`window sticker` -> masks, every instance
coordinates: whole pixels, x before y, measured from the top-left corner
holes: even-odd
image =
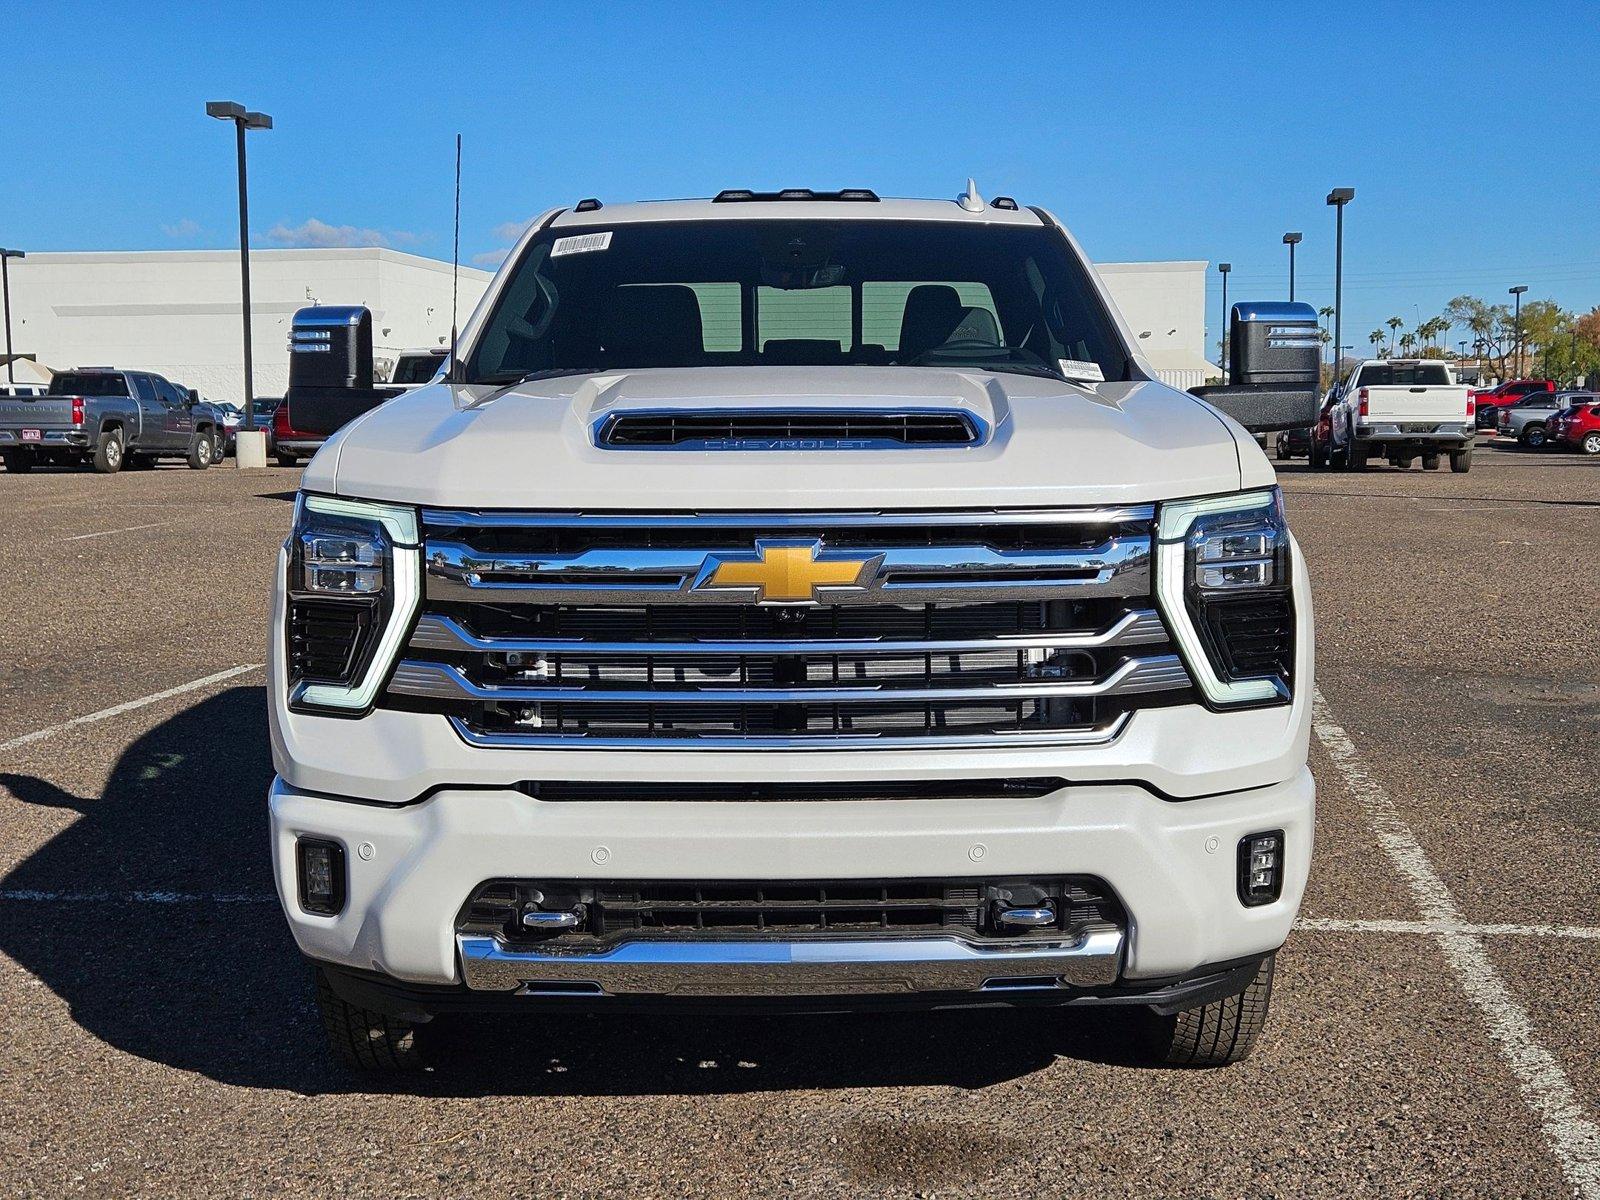
[[[1105,378],[1102,368],[1097,362],[1071,359],[1060,359],[1058,363],[1061,374],[1070,380],[1096,382],[1103,382]]]
[[[550,258],[573,254],[602,251],[608,249],[611,243],[612,231],[608,231],[569,236],[556,239],[551,249]]]

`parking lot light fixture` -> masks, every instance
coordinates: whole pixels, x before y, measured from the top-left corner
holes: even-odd
[[[266,114],[247,110],[240,104],[228,100],[206,103],[206,115],[231,122],[235,125],[238,183],[243,325],[244,388],[241,432],[254,433],[253,378],[249,260],[247,181],[245,134],[247,130],[264,130],[272,128],[272,118]]]
[[[1336,349],[1342,345],[1342,239],[1344,207],[1354,198],[1355,192],[1353,188],[1333,188],[1326,198],[1326,204],[1336,208],[1336,244],[1334,318],[1334,340]],[[1336,352],[1336,375],[1338,358]]]
[[[1228,286],[1228,276],[1231,271],[1231,263],[1223,262],[1218,265],[1222,286],[1222,332],[1220,362],[1223,384],[1228,383],[1229,313],[1227,296]]]
[[[0,291],[3,295],[6,365],[8,382],[15,383],[9,294],[9,261],[14,258],[25,258],[25,251],[0,247]]]
[[[1523,375],[1522,352],[1522,333],[1520,323],[1520,305],[1521,295],[1529,290],[1527,285],[1517,285],[1508,289],[1508,294],[1513,295],[1515,307],[1513,327],[1513,331],[1515,350],[1515,377],[1520,379]]]
[[[1289,293],[1288,298],[1291,303],[1295,300],[1295,248],[1302,240],[1302,232],[1285,232],[1281,241],[1289,248]]]

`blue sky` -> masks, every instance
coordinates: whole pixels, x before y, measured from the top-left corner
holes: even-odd
[[[1412,325],[1464,290],[1501,299],[1510,283],[1583,310],[1600,303],[1600,158],[1594,140],[1600,25],[1581,5],[1313,6],[904,4],[866,5],[519,4],[502,7],[395,3],[260,6],[244,21],[215,6],[150,5],[108,16],[109,6],[30,3],[5,18],[10,63],[0,101],[8,162],[0,176],[0,243],[36,250],[222,247],[237,245],[231,131],[202,115],[206,99],[232,98],[273,114],[277,128],[250,137],[253,244],[383,244],[449,258],[451,136],[464,133],[463,259],[489,264],[520,222],[549,206],[591,195],[614,199],[710,194],[725,186],[869,186],[891,195],[954,195],[971,173],[984,191],[1052,207],[1098,260],[1201,258],[1234,264],[1231,298],[1281,297],[1287,284],[1283,231],[1300,229],[1300,297],[1321,305],[1332,297],[1332,217],[1322,199],[1334,184],[1358,189],[1346,217],[1346,340],[1365,350],[1365,333],[1392,314]],[[1214,270],[1208,324],[1219,321]]]

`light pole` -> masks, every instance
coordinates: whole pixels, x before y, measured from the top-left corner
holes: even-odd
[[[1466,339],[1458,340],[1458,377],[1464,370],[1465,350],[1468,343]]]
[[[1336,208],[1336,256],[1334,317],[1335,327],[1334,343],[1336,348],[1335,369],[1336,376],[1342,350],[1342,241],[1344,207],[1353,199],[1355,192],[1353,188],[1333,188],[1327,196],[1326,203]]]
[[[1289,301],[1293,302],[1295,298],[1295,248],[1302,240],[1302,232],[1287,232],[1283,235],[1282,242],[1289,247]]]
[[[1522,364],[1522,333],[1520,325],[1520,298],[1529,288],[1525,285],[1517,285],[1508,289],[1508,294],[1514,295],[1515,312],[1513,329],[1515,345],[1515,357],[1516,363],[1515,376],[1520,379],[1523,373]]]
[[[26,256],[24,251],[13,249],[0,248],[0,290],[3,294],[6,364],[8,382],[15,382],[14,375],[9,296],[9,279],[8,262],[13,258],[21,259]]]
[[[1228,276],[1231,271],[1231,263],[1223,262],[1218,265],[1222,287],[1222,337],[1220,354],[1223,385],[1228,383],[1229,315],[1227,298]]]
[[[266,114],[248,111],[237,102],[207,102],[206,110],[207,116],[234,122],[236,133],[242,291],[244,374],[244,400],[241,429],[248,434],[254,431],[253,408],[253,375],[249,262],[247,184],[245,135],[247,129],[272,129],[272,118]]]

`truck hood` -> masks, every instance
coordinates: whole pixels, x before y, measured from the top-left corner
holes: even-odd
[[[1228,491],[1272,481],[1272,470],[1248,434],[1196,398],[1156,382],[1105,383],[1086,388],[1023,375],[916,368],[721,367],[647,370],[527,382],[513,387],[433,384],[392,399],[354,421],[329,440],[305,471],[303,487],[354,497],[448,507],[639,510],[760,509],[862,509],[1072,505],[1137,502]],[[774,409],[959,409],[974,416],[986,432],[980,445],[944,448],[732,450],[613,449],[596,446],[596,429],[609,416],[630,411]]]

